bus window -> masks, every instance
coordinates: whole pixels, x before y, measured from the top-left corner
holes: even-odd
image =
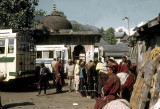
[[[5,52],[5,40],[0,40],[0,54],[4,54]]]
[[[14,51],[14,39],[9,39],[8,49],[8,53],[13,53]]]
[[[56,51],[56,57],[60,57],[61,59],[61,51]]]
[[[37,58],[42,58],[42,51],[37,51]]]
[[[48,60],[49,56],[49,51],[43,51],[43,59],[46,59],[47,58]]]
[[[49,58],[53,58],[53,54],[54,56],[53,52],[54,51],[49,51]]]

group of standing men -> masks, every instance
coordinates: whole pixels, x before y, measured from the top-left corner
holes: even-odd
[[[95,66],[94,62],[91,61],[86,64],[85,62],[80,60],[76,60],[75,65],[69,58],[66,68],[67,75],[69,88],[69,92],[71,92],[73,85],[75,90],[75,91],[78,95],[79,92],[81,95],[81,96],[85,96],[90,97],[95,90],[94,85],[94,84],[96,80],[96,75]]]

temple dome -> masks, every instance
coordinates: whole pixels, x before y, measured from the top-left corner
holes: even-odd
[[[35,27],[38,29],[41,29],[46,28],[52,32],[54,31],[58,31],[62,29],[72,29],[72,26],[70,22],[65,18],[56,13],[55,9],[54,9],[51,14],[46,16],[41,19],[40,20],[39,24]]]

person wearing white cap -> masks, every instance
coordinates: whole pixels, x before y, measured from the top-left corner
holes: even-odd
[[[111,60],[115,61],[114,57],[110,57],[109,59],[113,59]]]

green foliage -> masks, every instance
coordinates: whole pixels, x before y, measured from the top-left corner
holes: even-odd
[[[56,10],[57,15],[58,14],[62,17],[67,18],[67,17],[64,13],[64,12]]]
[[[45,16],[46,14],[46,12],[44,10],[40,9],[41,10],[37,10],[34,12],[34,16]]]
[[[72,24],[72,27],[73,31],[90,31],[90,29],[88,28],[86,28],[79,24]]]
[[[104,36],[105,31],[102,26],[99,30],[98,28],[98,33],[103,36]]]
[[[114,35],[114,31],[115,32],[113,28],[112,27],[108,29],[105,33],[103,37],[104,37],[104,38],[109,44],[114,45],[115,45],[117,41],[116,40],[116,36]]]
[[[102,26],[99,30],[98,28],[98,34],[100,34],[104,40],[105,35],[104,37],[105,33],[105,31]]]
[[[102,35],[103,39],[108,43],[112,45],[116,44],[117,40],[116,42],[116,38],[114,34],[115,31],[114,30],[112,27],[105,31],[102,26],[98,31],[99,34]]]
[[[33,27],[37,27],[35,26],[37,25],[41,22],[39,22],[40,18],[41,18],[46,15],[46,12],[41,9],[40,10],[36,10],[34,13],[35,18],[34,16],[34,18]]]
[[[10,28],[14,29],[29,28],[33,27],[33,19],[35,15],[34,14],[35,10],[35,6],[37,6],[39,0],[2,0],[0,4],[0,28]]]

